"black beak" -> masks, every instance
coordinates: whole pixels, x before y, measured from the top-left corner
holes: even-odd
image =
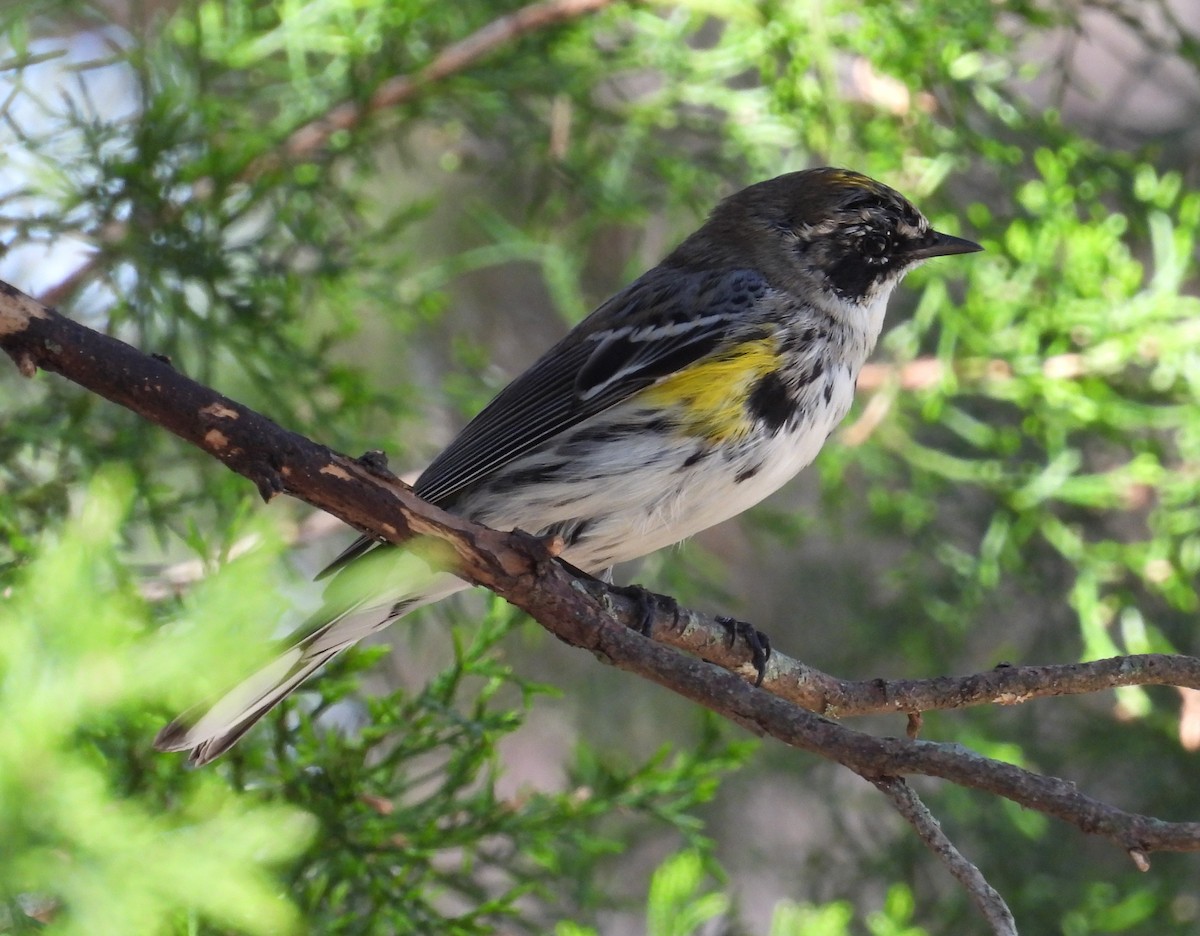
[[[925,260],[930,258],[975,252],[983,250],[981,246],[969,240],[930,230],[927,235],[918,241],[914,241],[909,249],[904,251],[905,259],[913,261]]]

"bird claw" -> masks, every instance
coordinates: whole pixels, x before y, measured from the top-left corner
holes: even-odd
[[[385,481],[395,483],[401,480],[390,470],[387,455],[383,450],[375,449],[365,452],[353,460],[369,473]]]
[[[652,638],[654,618],[660,610],[665,611],[678,618],[678,604],[673,598],[652,592],[640,585],[630,585],[621,587],[613,587],[614,591],[630,599],[635,603],[638,616],[638,624],[634,629],[647,638]]]
[[[732,649],[738,638],[743,639],[751,651],[751,662],[757,674],[754,686],[761,686],[764,680],[766,667],[772,651],[769,636],[758,630],[748,622],[738,620],[728,616],[718,616],[715,620],[729,633],[729,644]]]

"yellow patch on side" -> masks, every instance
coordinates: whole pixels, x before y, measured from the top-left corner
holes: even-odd
[[[686,434],[702,438],[711,443],[719,443],[744,436],[754,428],[754,422],[747,412],[746,403],[756,383],[764,376],[778,369],[780,362],[778,342],[772,338],[748,341],[714,356],[700,360],[635,395],[636,402],[677,411],[681,419],[681,428]]]

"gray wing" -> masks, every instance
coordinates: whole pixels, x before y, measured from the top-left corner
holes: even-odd
[[[414,493],[428,501],[447,508],[461,492],[499,469],[533,451],[543,443],[713,351],[730,338],[747,308],[770,288],[760,275],[752,271],[694,272],[657,267],[603,304],[494,398],[431,463],[414,484]],[[317,577],[323,577],[370,550],[377,541],[362,536]]]

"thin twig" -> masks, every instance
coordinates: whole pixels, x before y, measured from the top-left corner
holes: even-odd
[[[961,853],[945,834],[937,820],[906,781],[897,777],[868,778],[889,800],[896,809],[912,826],[926,846],[945,864],[950,872],[963,886],[990,926],[995,936],[1018,936],[1014,918],[1004,899],[989,883],[977,867]]]
[[[1200,689],[1200,658],[1182,655],[1142,654],[1079,663],[1038,665],[1014,665],[1003,663],[981,673],[924,679],[868,680],[845,680],[822,671],[775,648],[767,664],[763,687],[773,694],[823,716],[834,718],[893,713],[907,714],[991,704],[1014,705],[1040,698],[1091,693],[1126,686],[1164,685]],[[655,639],[732,670],[751,673],[751,656],[741,642],[730,644],[727,628],[711,617],[681,608],[672,622],[654,633]]]

